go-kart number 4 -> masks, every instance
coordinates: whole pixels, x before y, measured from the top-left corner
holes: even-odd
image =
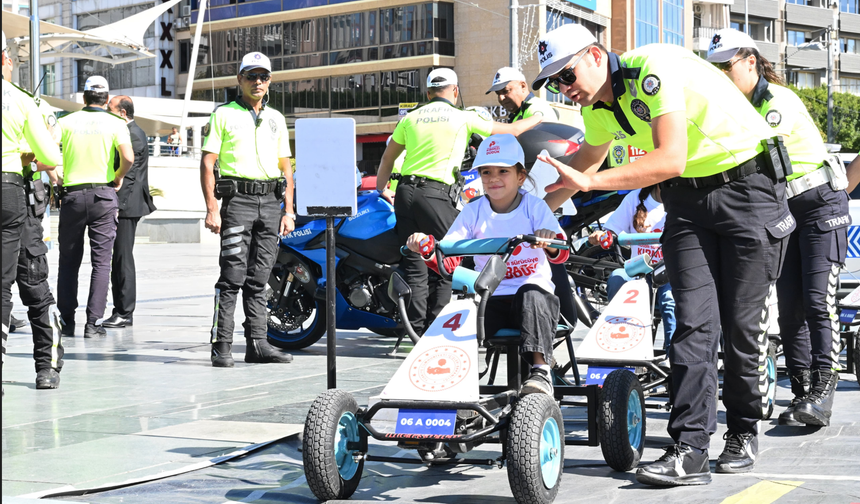
[[[396,434],[448,435],[453,435],[456,417],[456,411],[450,410],[410,410],[400,409],[398,415],[397,424],[395,430]]]

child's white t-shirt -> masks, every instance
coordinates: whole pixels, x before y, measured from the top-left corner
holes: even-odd
[[[624,233],[639,233],[633,226],[633,221],[639,201],[640,189],[627,194],[619,206],[606,222],[604,228],[617,234]],[[657,201],[649,194],[644,202],[647,213],[644,225],[646,232],[662,232],[665,226],[666,213],[663,204]],[[662,250],[658,245],[632,245],[631,250],[631,258],[646,252],[655,262],[663,259]]]
[[[518,235],[533,234],[536,230],[543,229],[554,231],[559,239],[565,240],[564,232],[546,203],[541,199],[520,190],[523,197],[518,207],[511,212],[499,214],[493,211],[486,196],[471,202],[465,206],[446,234],[445,240],[481,239],[486,238],[508,238]],[[520,287],[526,284],[536,284],[551,294],[555,289],[551,279],[551,271],[545,249],[531,248],[526,242],[517,246],[507,263],[507,275],[493,295],[514,295]],[[482,271],[490,256],[479,255],[474,257],[477,271]]]

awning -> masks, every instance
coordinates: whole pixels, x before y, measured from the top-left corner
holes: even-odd
[[[154,57],[144,43],[143,39],[146,29],[169,9],[179,3],[180,0],[170,0],[164,3],[114,23],[89,30],[81,31],[42,21],[40,23],[40,54],[44,57],[69,57],[79,59],[89,59],[114,65]],[[29,17],[4,11],[2,18],[3,29],[9,38],[13,39],[14,53],[19,62],[28,61],[30,52],[29,27]]]

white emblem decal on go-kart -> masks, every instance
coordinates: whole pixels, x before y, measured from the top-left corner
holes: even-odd
[[[600,327],[597,334],[597,342],[600,347],[611,352],[623,352],[635,347],[644,339],[646,326],[638,319],[631,317],[608,317]]]
[[[443,391],[454,386],[466,377],[471,366],[470,359],[466,352],[454,347],[444,346],[429,349],[415,359],[409,373],[410,382],[418,389],[428,391]]]

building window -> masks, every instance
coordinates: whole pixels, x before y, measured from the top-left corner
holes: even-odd
[[[122,20],[153,7],[153,3],[142,4],[125,7],[118,7],[98,12],[82,14],[77,16],[77,29],[83,31],[106,25]],[[155,22],[147,28],[144,34],[144,38],[155,38]]]
[[[663,42],[666,43],[684,46],[684,0],[663,0]]]
[[[770,20],[750,17],[749,32],[750,37],[758,41],[772,42],[772,21]],[[731,19],[730,24],[731,28],[735,29],[742,32],[745,32],[745,24],[742,17],[741,18]]]
[[[840,0],[840,11],[842,12],[856,14],[860,14],[860,1],[856,0]]]
[[[144,59],[112,66],[110,64],[88,60],[78,60],[78,90],[82,91],[87,78],[94,75],[102,76],[106,78],[112,92],[116,90],[155,85],[155,58]]]
[[[787,3],[802,5],[808,5],[808,0],[786,0],[786,4]]]
[[[855,78],[841,77],[840,82],[839,91],[842,92],[860,95],[860,78]]]
[[[819,83],[818,77],[816,73],[808,72],[795,72],[795,80],[794,85],[799,88],[813,88],[818,87]]]
[[[41,94],[44,95],[51,96],[55,95],[55,88],[56,78],[55,65],[51,64],[52,65],[42,65],[42,75]]]
[[[786,41],[788,45],[794,46],[798,46],[810,41],[811,39],[809,32],[791,30],[787,30],[786,35],[787,39]]]
[[[659,33],[659,7],[658,0],[637,0],[635,8],[635,44],[637,48],[647,44],[660,42]]]
[[[860,53],[860,40],[851,38],[840,38],[839,43],[839,50],[844,53],[856,54]]]

